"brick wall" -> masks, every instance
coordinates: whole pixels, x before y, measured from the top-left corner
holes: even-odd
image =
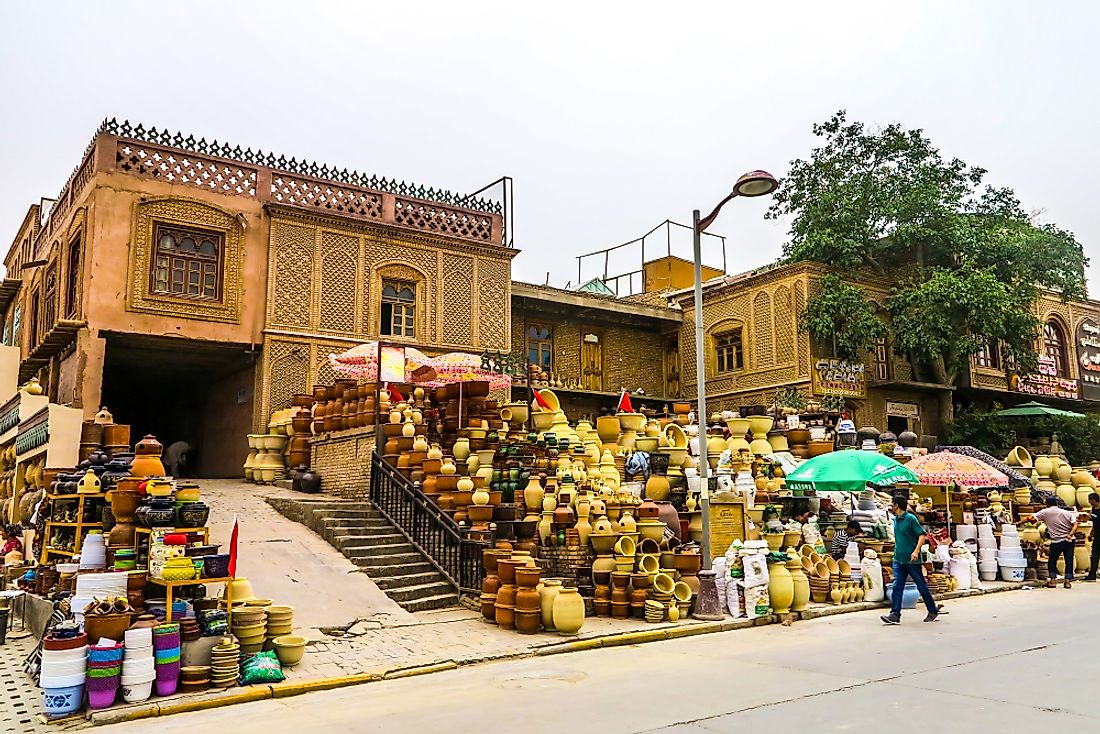
[[[321,475],[322,493],[336,495],[344,499],[366,500],[369,495],[371,456],[375,443],[373,433],[366,433],[362,428],[325,434],[311,441],[312,468]]]
[[[525,323],[545,323],[553,326],[554,357],[554,371],[563,379],[581,379],[582,330],[589,329],[601,334],[603,339],[603,391],[616,392],[622,387],[634,390],[641,388],[651,395],[665,396],[665,347],[669,341],[658,330],[594,322],[585,322],[556,315],[514,309],[512,316],[512,350],[514,354],[527,355]]]

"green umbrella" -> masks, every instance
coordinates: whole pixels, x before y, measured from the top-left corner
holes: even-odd
[[[1045,416],[1068,417],[1083,418],[1087,416],[1079,413],[1055,408],[1039,402],[1028,402],[1014,407],[1000,410],[995,413],[995,415],[1006,417],[1040,417]]]
[[[902,482],[919,483],[919,477],[899,462],[878,452],[849,449],[823,454],[803,462],[796,470],[787,476],[787,487],[794,489],[814,489],[818,491],[839,491],[852,492],[865,490],[867,484],[888,485]]]

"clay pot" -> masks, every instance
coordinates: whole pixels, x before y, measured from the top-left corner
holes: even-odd
[[[670,488],[669,482],[667,478],[661,475],[655,474],[651,474],[646,483],[644,491],[647,499],[658,501],[664,501],[668,499]]]
[[[768,563],[769,578],[768,591],[772,609],[777,614],[785,614],[791,612],[791,606],[794,601],[795,595],[794,581],[785,563]]]
[[[557,594],[553,602],[553,609],[552,613],[554,629],[558,631],[559,635],[566,636],[577,635],[583,626],[585,613],[584,601],[575,587],[563,587]]]
[[[646,499],[635,509],[634,516],[639,520],[647,520],[658,519],[660,515],[660,507],[651,499]]]

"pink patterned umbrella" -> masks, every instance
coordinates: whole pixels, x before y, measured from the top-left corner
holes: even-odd
[[[1008,477],[979,459],[965,455],[942,451],[917,457],[908,462],[906,466],[917,474],[922,483],[933,485],[949,485],[953,483],[967,488],[1000,487],[1009,487]]]
[[[412,347],[406,347],[406,372],[415,383],[427,387],[437,387],[460,381],[488,381],[492,390],[502,390],[511,388],[511,377],[482,369],[482,360],[478,355],[453,351],[433,358]],[[329,359],[332,366],[339,373],[368,380],[376,380],[378,373],[377,357],[378,349],[377,342],[369,342],[352,348],[340,355],[330,354]],[[430,368],[422,371],[432,375],[432,379],[418,380],[413,373],[424,368]]]

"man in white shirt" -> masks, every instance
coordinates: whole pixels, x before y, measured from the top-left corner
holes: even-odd
[[[1047,499],[1047,507],[1035,513],[1034,517],[1046,525],[1046,530],[1051,542],[1049,551],[1048,566],[1049,577],[1046,585],[1049,589],[1055,587],[1057,578],[1057,561],[1060,554],[1064,559],[1065,567],[1064,588],[1070,589],[1073,578],[1075,536],[1078,526],[1078,512],[1057,505],[1058,500],[1053,496]]]

